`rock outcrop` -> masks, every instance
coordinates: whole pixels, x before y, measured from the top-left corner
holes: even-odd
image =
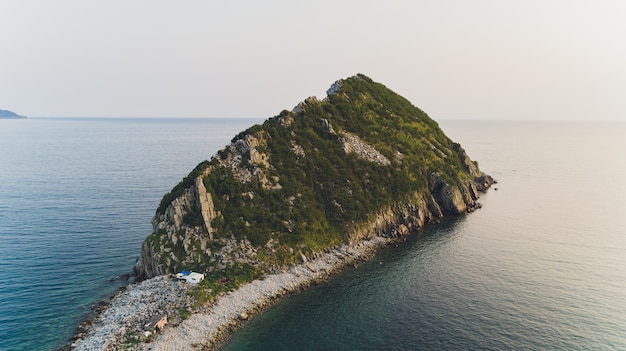
[[[234,264],[249,264],[264,270],[279,270],[282,265],[292,262],[305,261],[325,248],[343,243],[355,244],[376,237],[402,237],[446,216],[470,212],[480,207],[478,202],[479,192],[489,188],[494,179],[480,171],[478,164],[470,159],[463,148],[446,137],[437,124],[423,112],[383,86],[361,75],[333,83],[324,101],[308,98],[294,108],[243,132],[209,161],[200,165],[165,197],[153,220],[154,231],[145,241],[134,271],[140,279],[187,269],[207,271],[224,269]]]
[[[366,160],[384,165],[390,165],[391,163],[388,158],[381,153],[373,147],[364,142],[357,136],[346,132],[342,132],[340,140],[342,144],[344,152],[347,154],[353,153],[359,157]]]

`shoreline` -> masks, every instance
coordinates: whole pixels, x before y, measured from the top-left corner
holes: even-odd
[[[154,314],[168,314],[177,309],[189,309],[193,303],[192,298],[187,295],[192,286],[169,276],[159,276],[123,287],[108,300],[108,305],[94,317],[82,331],[82,335],[76,334],[67,344],[57,350],[118,350],[123,344],[126,350],[214,350],[224,345],[233,333],[241,327],[246,320],[278,302],[283,296],[303,290],[312,285],[325,281],[331,276],[358,262],[364,261],[372,257],[379,249],[398,240],[379,236],[352,245],[346,244],[322,253],[320,257],[287,267],[280,273],[271,274],[261,279],[246,283],[235,290],[220,296],[209,306],[191,314],[188,319],[182,320],[173,318],[161,333],[157,334],[148,342],[141,341],[133,342],[132,338]],[[125,334],[130,328],[129,335]]]

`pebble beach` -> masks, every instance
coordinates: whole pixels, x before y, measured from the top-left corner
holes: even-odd
[[[196,311],[186,319],[172,319],[161,332],[150,336],[147,343],[145,339],[140,340],[139,336],[145,329],[146,322],[153,316],[159,314],[169,314],[178,309],[190,310],[193,303],[192,299],[187,293],[192,286],[171,276],[159,276],[129,286],[113,296],[108,304],[93,319],[90,324],[82,327],[65,349],[85,351],[131,350],[213,350],[219,348],[247,319],[278,301],[282,296],[299,291],[315,283],[322,282],[334,273],[371,257],[377,249],[389,243],[393,239],[376,237],[353,245],[345,245],[321,254],[317,258],[286,268],[281,272],[244,284],[236,290],[220,296],[210,305]]]

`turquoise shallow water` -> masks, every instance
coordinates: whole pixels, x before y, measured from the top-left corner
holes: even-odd
[[[425,229],[398,247],[386,249],[372,261],[339,275],[327,283],[286,299],[250,322],[231,339],[225,350],[592,350],[626,350],[626,229],[626,166],[622,153],[626,148],[626,123],[475,122],[445,121],[440,124],[449,136],[463,145],[471,157],[479,161],[482,169],[495,177],[500,183],[482,197],[483,208],[477,212]]]
[[[626,123],[583,123],[446,121],[440,123],[446,133],[465,147],[471,157],[479,161],[482,169],[498,179],[497,189],[482,196],[482,210],[423,230],[401,245],[384,250],[373,260],[333,278],[330,282],[291,297],[258,316],[233,337],[226,350],[354,350],[423,350],[444,349],[517,350],[626,350],[626,174],[623,152],[626,148]],[[106,280],[131,271],[144,237],[151,232],[150,220],[161,198],[199,162],[211,156],[240,131],[260,120],[120,119],[31,119],[0,121],[0,350],[46,350],[63,345],[91,304],[115,291],[123,283]]]

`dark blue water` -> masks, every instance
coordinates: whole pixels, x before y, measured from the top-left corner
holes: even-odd
[[[440,123],[447,134],[465,147],[471,157],[479,161],[482,168],[501,182],[481,199],[484,207],[475,213],[428,228],[398,247],[385,250],[374,260],[338,276],[328,283],[291,297],[251,321],[225,348],[229,350],[355,349],[380,350],[478,349],[483,350],[626,350],[626,165],[622,150],[626,150],[626,123],[472,122],[448,121]],[[124,284],[107,280],[131,271],[143,240],[151,231],[150,220],[161,198],[200,161],[210,157],[240,131],[261,120],[111,119],[31,119],[0,121],[0,350],[45,350],[62,345],[92,304]]]
[[[626,123],[475,122],[447,121],[440,124],[451,138],[461,143],[482,168],[499,180],[498,187],[482,197],[483,208],[475,213],[425,229],[402,245],[384,250],[371,261],[336,277],[327,283],[286,299],[262,315],[257,316],[235,335],[224,350],[626,350],[626,162],[623,153],[626,148]]]
[[[30,119],[21,120],[0,120],[0,350],[46,350],[60,346],[71,336],[79,321],[96,301],[109,295],[125,283],[107,281],[122,274],[131,272],[142,241],[152,230],[150,221],[162,196],[184,177],[200,162],[211,157],[237,133],[261,120],[191,119]]]

